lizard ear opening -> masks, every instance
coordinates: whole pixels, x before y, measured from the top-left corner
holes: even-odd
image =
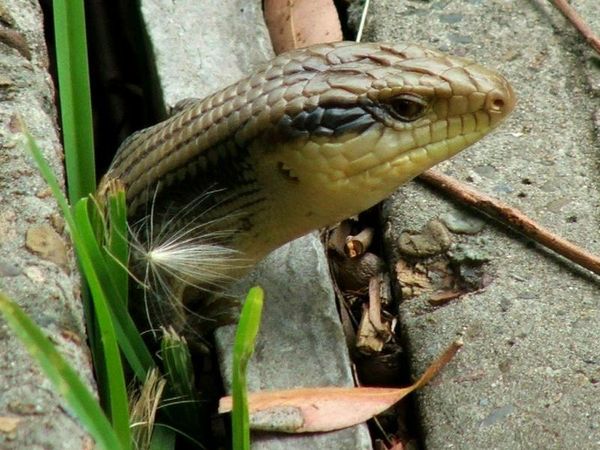
[[[293,183],[299,183],[300,179],[296,176],[293,173],[292,169],[288,167],[285,163],[281,161],[277,163],[277,169],[280,174],[287,180]]]

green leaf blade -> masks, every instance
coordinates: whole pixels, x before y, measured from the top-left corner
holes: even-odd
[[[232,414],[233,448],[243,450],[250,450],[250,432],[247,393],[246,368],[254,350],[255,343],[259,328],[264,298],[264,291],[258,286],[250,289],[243,307],[236,332],[233,356],[233,368],[232,391],[233,403]]]
[[[53,0],[54,24],[57,58],[57,66],[63,135],[68,182],[69,197],[72,203],[94,191],[96,187],[94,157],[93,130],[87,50],[87,42],[85,24],[85,14],[83,0]]]
[[[79,240],[79,244],[75,243],[84,273],[92,291],[92,296],[97,295],[102,296],[110,307],[111,316],[115,324],[119,344],[137,378],[143,382],[146,378],[148,371],[155,366],[151,356],[127,310],[123,298],[123,293],[118,291],[114,280],[105,263],[106,259],[95,237],[94,229],[89,220],[90,215],[88,199],[81,199],[75,207]]]
[[[104,380],[106,384],[107,399],[106,400],[113,426],[117,435],[124,446],[128,446],[131,440],[129,425],[129,411],[128,398],[123,367],[115,328],[106,296],[99,279],[96,275],[97,271],[87,269],[90,264],[88,252],[84,251],[85,256],[80,256],[92,294],[93,302],[102,344],[100,347],[103,352],[104,370]],[[75,207],[75,216],[78,228],[86,242],[88,248],[93,248],[94,237],[89,218],[87,197],[78,201]]]
[[[107,263],[111,268],[110,272],[113,274],[116,290],[123,294],[122,300],[126,308],[128,303],[127,299],[129,274],[125,269],[128,265],[129,254],[127,214],[125,191],[122,187],[114,193],[109,194],[108,199],[109,227],[109,239],[108,246],[109,258],[106,258]]]
[[[109,450],[116,449],[129,449],[129,444],[123,446],[97,402],[93,394],[69,365],[39,328],[22,310],[18,305],[10,300],[7,296],[0,292],[0,310],[9,325],[18,336],[34,359],[39,363],[43,371],[57,390],[63,397],[69,407],[77,416],[101,449]]]

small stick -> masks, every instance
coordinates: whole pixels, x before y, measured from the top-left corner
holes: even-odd
[[[455,199],[475,208],[496,219],[509,225],[524,235],[538,242],[575,263],[595,273],[600,275],[600,258],[547,230],[518,210],[498,200],[477,191],[448,176],[434,170],[428,170],[420,175],[419,179],[430,185],[441,189]]]
[[[380,276],[376,275],[371,278],[369,284],[369,304],[368,315],[370,321],[378,332],[385,328],[381,320],[381,307],[380,286],[379,277]]]
[[[374,229],[369,226],[356,235],[350,235],[346,237],[344,251],[346,255],[350,258],[355,258],[365,253],[371,244],[374,236]]]
[[[587,41],[596,52],[600,55],[600,39],[589,26],[566,0],[552,0],[555,6],[572,24]]]

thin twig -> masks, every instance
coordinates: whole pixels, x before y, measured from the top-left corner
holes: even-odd
[[[577,264],[595,273],[600,275],[600,258],[549,231],[516,209],[498,200],[476,191],[469,187],[450,177],[433,170],[428,170],[419,176],[419,179],[430,185],[441,189],[455,199],[467,204],[502,222],[507,224],[521,233]]]
[[[371,277],[369,284],[369,302],[368,313],[369,319],[371,323],[374,327],[379,332],[385,328],[381,320],[381,307],[380,284],[379,276],[376,275]]]
[[[552,0],[555,6],[573,25],[587,41],[596,52],[600,55],[600,39],[566,0]]]
[[[345,240],[344,252],[347,257],[352,258],[356,258],[362,255],[367,251],[371,244],[373,240],[374,236],[374,229],[371,227],[367,227],[359,233],[355,235],[348,235]]]

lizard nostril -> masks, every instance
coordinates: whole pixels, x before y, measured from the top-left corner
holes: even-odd
[[[487,107],[490,112],[497,113],[502,113],[505,111],[507,104],[507,100],[504,95],[500,92],[495,91],[488,94],[487,103]]]
[[[504,99],[500,98],[496,98],[492,100],[491,104],[493,109],[499,111],[503,109],[505,105],[505,103]]]
[[[509,112],[511,108],[507,105],[510,103],[510,99],[505,95],[501,92],[494,91],[489,93],[486,101],[486,105],[487,109],[490,113],[503,115]]]
[[[503,117],[509,114],[515,106],[516,100],[514,93],[511,87],[506,82],[502,85],[488,93],[486,100],[486,106],[489,112],[503,116]]]

